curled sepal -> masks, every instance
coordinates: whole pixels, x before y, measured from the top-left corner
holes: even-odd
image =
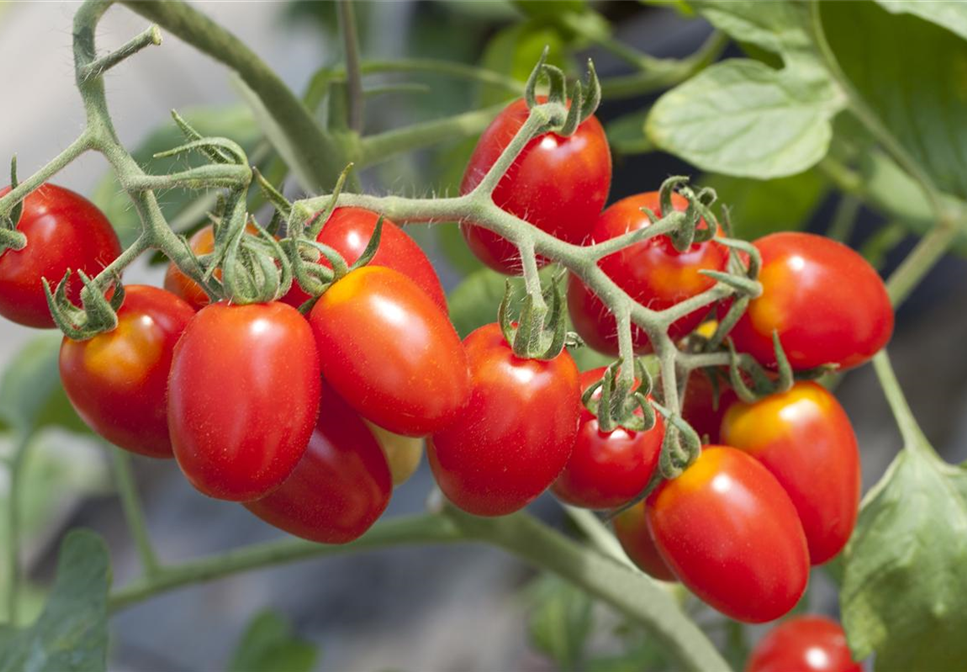
[[[774,351],[776,358],[778,374],[778,378],[775,384],[774,393],[785,392],[792,388],[794,381],[793,371],[779,339],[778,331],[774,330],[772,335]]]
[[[588,58],[587,71],[584,88],[584,96],[580,105],[581,109],[580,118],[582,122],[586,120],[594,114],[600,104],[601,98],[601,86],[592,60]]]
[[[707,342],[704,349],[709,352],[717,350],[745,312],[751,300],[749,296],[742,296],[734,300],[726,313],[717,324],[714,332]]]
[[[73,340],[80,341],[87,340],[97,335],[115,329],[118,323],[117,311],[122,305],[125,293],[119,276],[114,275],[113,292],[110,300],[82,270],[77,272],[84,285],[80,295],[82,304],[80,308],[71,303],[67,295],[67,289],[72,272],[68,270],[53,292],[48,281],[45,277],[42,283],[50,312],[55,323],[64,334]]]
[[[715,279],[717,281],[727,285],[742,295],[756,298],[761,295],[762,291],[761,284],[754,280],[724,272],[704,269],[699,271],[699,274]]]
[[[378,251],[381,240],[384,219],[383,215],[379,215],[373,231],[365,249],[356,261],[351,265],[349,270],[354,270],[362,267],[370,263]]]
[[[308,226],[308,237],[314,240],[318,237],[323,227],[337,207],[338,199],[341,194],[349,175],[354,167],[354,163],[348,163],[338,178],[325,208],[321,211],[315,214]],[[290,231],[288,235],[292,236],[294,234]]]
[[[549,52],[549,46],[545,46],[537,63],[528,77],[525,87],[524,98],[529,109],[537,105],[536,89],[539,82],[540,76],[546,63]]]
[[[277,189],[267,180],[257,168],[253,166],[252,171],[257,184],[265,197],[273,206],[277,210],[273,217],[273,224],[278,216],[287,218],[291,215],[292,205],[290,201]]]
[[[511,319],[509,307],[513,294],[508,283],[505,295],[498,310],[498,322],[507,341],[517,356],[524,359],[537,359],[548,360],[556,358],[563,350],[568,340],[566,313],[566,305],[563,294],[563,282],[555,277],[542,294],[542,301],[538,302],[535,296],[528,294],[524,296],[516,323]]]
[[[320,264],[305,259],[299,248],[299,244],[291,238],[287,238],[280,243],[289,261],[293,278],[293,283],[297,283],[305,293],[309,294],[313,298],[307,304],[306,310],[310,310],[315,301],[333,281],[334,273],[332,269]],[[301,311],[305,305],[299,307]]]
[[[731,385],[741,400],[747,403],[752,403],[765,396],[787,391],[791,388],[796,379],[781,344],[778,333],[773,331],[773,342],[777,365],[777,374],[769,375],[761,365],[749,356],[742,356],[737,353],[731,339],[726,340],[730,352],[729,379]],[[751,387],[746,381],[746,375],[751,381]]]
[[[213,163],[227,164],[236,162],[232,155],[218,146],[212,146],[204,144],[198,147]],[[205,140],[204,137],[173,109],[171,113],[172,118],[190,142]]]
[[[693,462],[697,459],[701,451],[701,440],[697,433],[679,414],[673,412],[656,402],[652,402],[656,409],[662,414],[666,422],[665,434],[659,459],[659,470],[664,477],[669,479],[677,477]]]
[[[632,390],[619,372],[623,361],[619,358],[606,369],[603,378],[586,390],[582,396],[582,402],[587,409],[597,417],[599,428],[605,432],[610,432],[620,427],[633,431],[648,431],[654,427],[656,420],[654,409],[648,398],[652,385],[651,376],[640,360],[634,362],[635,375],[640,383]],[[599,391],[600,395],[595,401],[594,394]]]
[[[210,158],[217,152],[224,150],[224,154],[218,153],[220,160],[213,162],[222,165],[247,165],[248,161],[244,150],[235,142],[226,138],[214,137],[202,137],[171,149],[153,154],[154,158],[167,158],[195,150],[200,151]]]
[[[0,254],[9,249],[17,251],[24,249],[27,244],[27,238],[23,233],[17,230],[23,211],[23,200],[19,200],[8,215],[0,218]],[[11,183],[10,190],[16,189],[19,183],[17,177],[17,163],[15,154],[11,160]]]
[[[717,237],[715,241],[719,244],[729,248],[732,250],[745,253],[748,257],[748,265],[746,266],[738,259],[738,255],[733,252],[732,256],[738,263],[739,268],[743,270],[748,278],[752,280],[757,280],[762,265],[761,254],[757,247],[751,243],[738,239]]]

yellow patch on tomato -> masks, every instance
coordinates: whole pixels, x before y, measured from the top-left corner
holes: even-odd
[[[825,389],[814,383],[800,382],[784,393],[771,395],[752,404],[737,402],[730,407],[723,420],[721,433],[722,443],[755,455],[787,437],[789,432],[805,424],[812,418],[828,417],[831,397]]]
[[[92,376],[96,376],[105,383],[117,388],[134,387],[140,384],[154,368],[153,364],[163,357],[164,339],[159,335],[152,324],[152,318],[145,315],[128,315],[120,318],[117,328],[110,332],[99,335],[83,344],[83,359],[84,367]],[[146,321],[150,324],[138,324],[138,321]]]

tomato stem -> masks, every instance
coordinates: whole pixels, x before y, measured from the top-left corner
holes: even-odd
[[[148,532],[132,468],[130,453],[119,448],[111,447],[112,456],[118,492],[127,525],[132,536],[142,564],[142,569],[147,577],[152,577],[158,574],[161,569]]]

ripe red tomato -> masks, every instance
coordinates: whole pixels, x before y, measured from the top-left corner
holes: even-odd
[[[110,442],[129,451],[151,457],[168,458],[173,457],[168,428],[166,408],[167,383],[175,344],[194,313],[191,307],[171,293],[150,286],[130,285],[125,288],[124,303],[118,311],[118,327],[86,341],[75,341],[65,337],[62,342],[59,363],[62,382],[71,404],[87,425]]]
[[[395,270],[376,266],[366,266],[349,273],[327,290],[315,305],[308,319],[316,338],[324,377],[350,405],[365,418],[390,431],[408,436],[421,436],[440,429],[454,420],[470,396],[470,379],[466,353],[452,325],[436,303],[411,280]]]
[[[861,491],[860,457],[856,438],[847,415],[834,396],[815,382],[797,382],[788,392],[768,396],[753,404],[737,402],[728,411],[722,424],[721,436],[724,443],[747,452],[764,464],[786,491],[798,511],[808,543],[812,565],[818,565],[834,557],[846,544],[855,526]]]
[[[319,361],[310,327],[298,311],[282,303],[235,305],[219,302],[201,309],[189,323],[175,349],[169,383],[168,418],[175,458],[191,484],[208,496],[234,501],[258,500],[279,486],[290,474],[305,451],[318,415],[321,383]]]
[[[173,263],[168,264],[164,281],[164,288],[180,297],[195,309],[198,310],[210,304],[210,300],[206,292],[193,280],[186,275]],[[208,225],[195,232],[188,240],[190,249],[198,256],[212,253],[215,249],[214,232],[213,226]],[[245,227],[248,234],[257,235],[257,229],[250,224]],[[216,269],[213,274],[216,279],[222,279],[222,269]]]
[[[318,421],[309,441],[308,447],[292,473],[277,490],[261,499],[244,504],[247,509],[266,522],[293,535],[318,543],[343,544],[358,538],[380,517],[389,502],[392,486],[390,471],[386,459],[375,438],[355,411],[327,385],[323,383]]]
[[[764,365],[774,366],[776,362],[772,339],[773,331],[777,331],[786,355],[794,370],[803,370],[834,362],[843,369],[855,367],[865,362],[888,343],[893,331],[894,315],[884,284],[873,267],[856,252],[836,241],[808,233],[785,232],[768,235],[756,241],[763,262],[760,277],[764,294],[750,302],[748,309],[731,333],[737,350],[751,354]]]
[[[647,431],[635,431],[619,427],[610,432],[604,432],[599,428],[597,418],[582,405],[577,436],[571,456],[564,470],[552,486],[553,493],[563,501],[576,506],[595,509],[615,508],[633,499],[643,492],[657,466],[664,434],[664,421],[657,412],[655,426]],[[606,369],[602,367],[582,373],[580,379],[581,392],[602,379]],[[601,398],[598,390],[595,398]]]
[[[623,549],[636,566],[654,578],[663,581],[677,581],[677,578],[661,556],[648,529],[644,502],[640,502],[633,507],[623,512],[614,518],[613,523],[615,534]]]
[[[24,198],[22,217],[16,229],[27,237],[27,246],[19,251],[8,249],[0,254],[0,314],[13,322],[34,328],[53,328],[55,324],[49,310],[42,282],[45,277],[53,290],[70,268],[72,273],[67,289],[67,298],[76,305],[80,305],[80,294],[83,286],[78,269],[92,278],[118,257],[121,252],[119,240],[109,221],[94,204],[73,191],[47,183]],[[9,192],[10,187],[0,188],[0,197]]]
[[[698,273],[702,270],[725,271],[729,252],[722,246],[712,241],[694,244],[684,252],[677,252],[668,236],[659,236],[635,244],[600,260],[598,266],[636,301],[653,310],[662,310],[710,289],[717,281]],[[600,299],[576,277],[571,275],[568,289],[568,307],[575,329],[590,347],[601,352],[617,356],[618,344],[615,318]],[[661,217],[659,192],[647,192],[623,199],[612,205],[598,217],[590,232],[590,241],[602,242],[631,231],[650,226],[650,221],[641,208],[648,207]],[[677,340],[694,330],[708,312],[707,307],[680,318],[671,327],[668,335]],[[635,350],[640,353],[650,352],[652,348],[645,332],[633,324],[632,331]],[[675,193],[672,203],[677,210],[684,211],[688,204],[686,199]]]
[[[473,386],[469,403],[452,425],[434,434],[427,442],[427,455],[437,483],[452,503],[470,513],[483,516],[505,515],[523,508],[547,489],[564,468],[571,453],[577,433],[580,404],[579,373],[570,355],[565,350],[552,360],[521,359],[515,356],[497,324],[488,324],[474,331],[464,341],[469,360]]]
[[[707,603],[733,619],[753,623],[771,621],[790,611],[804,594],[809,574],[809,558],[805,537],[795,508],[780,484],[759,462],[741,451],[723,446],[704,447],[698,459],[677,478],[663,482],[647,499],[646,513],[649,527],[661,555],[683,584]]]
[[[611,182],[611,156],[606,136],[600,122],[593,116],[585,120],[569,138],[550,133],[540,135],[527,144],[493,192],[493,202],[506,211],[567,242],[579,244],[585,240],[592,224],[606,202]],[[469,161],[461,186],[461,194],[467,194],[477,186],[525,122],[529,114],[525,100],[519,100],[510,104],[483,133]],[[522,271],[517,247],[491,231],[463,222],[461,230],[472,252],[489,267],[502,273],[518,274]]]
[[[801,616],[792,618],[776,626],[756,645],[746,667],[746,672],[862,672],[862,666],[853,661],[842,626],[830,619],[817,616]]]
[[[416,242],[391,220],[384,218],[379,246],[369,265],[390,268],[404,274],[419,287],[446,313],[448,309],[445,294],[439,279],[430,261]],[[347,264],[351,265],[362,255],[375,229],[379,214],[368,210],[352,207],[335,208],[316,240],[333,248],[343,256]],[[311,297],[295,283],[291,290],[281,300],[297,308]],[[320,263],[329,266],[324,258]]]
[[[690,424],[700,437],[708,437],[708,443],[715,444],[720,443],[720,429],[723,417],[728,410],[739,398],[723,377],[718,377],[718,394],[717,403],[714,389],[708,376],[702,370],[695,370],[690,373],[682,404],[682,418]]]

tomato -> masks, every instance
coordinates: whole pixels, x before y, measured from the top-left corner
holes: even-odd
[[[61,379],[71,404],[87,425],[110,442],[129,451],[151,457],[168,458],[173,457],[168,428],[166,408],[167,383],[175,344],[194,313],[192,308],[173,294],[151,286],[131,285],[125,288],[124,303],[118,311],[118,326],[113,330],[84,341],[75,341],[65,337],[62,342],[59,363]]]
[[[741,451],[725,446],[704,447],[698,459],[677,478],[663,482],[647,499],[646,513],[649,527],[661,555],[683,584],[707,603],[733,619],[753,623],[773,620],[790,611],[804,594],[809,574],[809,557],[804,533],[795,508],[783,488],[761,463]]]
[[[862,672],[862,666],[852,660],[844,631],[838,623],[828,618],[817,616],[802,616],[792,618],[776,626],[756,644],[746,667],[746,672]]]
[[[571,456],[565,468],[552,487],[554,494],[563,501],[576,506],[597,509],[615,508],[633,499],[644,491],[657,466],[664,434],[664,421],[657,412],[655,426],[647,431],[636,431],[619,427],[610,432],[604,432],[599,428],[597,418],[582,405],[577,436]],[[580,374],[581,392],[602,379],[606,369],[603,367]],[[594,398],[601,398],[599,389]]]
[[[22,217],[16,229],[27,237],[27,246],[19,251],[8,249],[0,254],[0,315],[21,325],[38,328],[54,328],[55,324],[49,310],[42,281],[45,277],[53,290],[62,279],[69,268],[72,272],[67,288],[67,298],[78,307],[83,283],[76,271],[82,271],[92,278],[121,254],[120,242],[108,219],[94,204],[73,191],[47,183],[28,195],[23,202]],[[0,188],[0,197],[9,192],[10,187]]]
[[[592,224],[606,202],[611,182],[611,155],[603,127],[592,115],[569,138],[550,133],[538,136],[528,143],[493,191],[493,202],[504,210],[565,241],[576,244],[584,242]],[[517,100],[501,112],[483,133],[469,161],[461,186],[461,194],[467,194],[477,186],[526,121],[529,113],[525,100]],[[513,274],[522,272],[517,247],[491,231],[463,222],[460,228],[470,249],[486,265],[502,273]]]
[[[599,261],[599,267],[636,301],[653,310],[663,310],[708,290],[716,284],[716,280],[700,274],[701,270],[725,271],[728,260],[728,250],[714,241],[694,244],[684,252],[677,252],[668,236],[658,236],[634,244]],[[603,302],[573,274],[568,286],[568,307],[576,331],[590,347],[607,354],[618,356],[617,328],[615,319]],[[590,239],[595,242],[602,242],[631,231],[650,226],[650,221],[641,208],[648,207],[661,217],[659,192],[647,192],[623,199],[612,205],[599,216],[590,231]],[[702,308],[673,322],[668,334],[676,340],[696,329],[709,309]],[[633,341],[636,352],[650,352],[652,348],[646,333],[633,324]],[[685,198],[674,193],[672,200],[675,209],[684,211],[689,204]]]
[[[393,433],[368,421],[363,420],[376,438],[388,462],[394,486],[401,485],[411,478],[419,467],[423,453],[424,439],[416,437],[408,437]]]
[[[700,370],[695,370],[690,373],[682,402],[682,418],[690,424],[700,437],[707,437],[708,443],[719,444],[721,422],[730,406],[739,399],[723,375],[717,378],[718,390],[718,397],[707,374]]]
[[[786,355],[794,370],[803,370],[829,363],[848,369],[864,363],[886,345],[892,335],[894,315],[886,289],[878,274],[863,257],[843,244],[821,236],[806,233],[784,232],[766,236],[754,242],[763,257],[760,278],[764,294],[750,302],[748,309],[731,333],[736,349],[752,355],[764,365],[774,366],[776,362],[772,339],[773,330],[777,332]]]
[[[577,435],[580,404],[579,373],[570,355],[565,350],[552,360],[521,359],[514,354],[497,324],[488,324],[474,331],[463,341],[469,358],[473,387],[469,403],[453,425],[434,434],[427,442],[428,458],[438,485],[453,504],[470,513],[483,516],[505,515],[520,509],[535,499],[551,485],[567,464]]]
[[[677,578],[661,556],[648,529],[644,502],[641,502],[623,512],[614,518],[613,523],[615,534],[625,552],[638,568],[656,579],[664,581],[677,581]]]
[[[343,544],[358,538],[380,517],[389,502],[392,486],[390,471],[385,457],[378,443],[361,418],[329,386],[323,384],[318,421],[309,441],[308,447],[292,473],[278,489],[262,499],[244,504],[247,509],[266,522],[293,535],[318,543]]]
[[[748,453],[763,463],[784,488],[798,511],[809,547],[812,564],[818,565],[832,558],[845,546],[855,526],[861,492],[860,458],[856,437],[846,413],[834,396],[815,382],[797,382],[788,392],[768,396],[752,404],[737,402],[729,409],[723,421],[721,434],[723,442]]]
[[[175,458],[191,484],[207,496],[234,501],[258,500],[282,484],[304,454],[318,414],[321,382],[318,356],[310,327],[296,309],[281,303],[234,305],[221,302],[202,308],[189,323],[175,349],[169,383],[168,418]]]
[[[349,273],[329,288],[314,306],[309,319],[320,353],[323,375],[339,394],[363,417],[392,432],[409,436],[421,436],[443,428],[457,416],[470,395],[470,380],[466,354],[452,325],[436,303],[411,280],[395,270],[376,266],[366,266]]]

